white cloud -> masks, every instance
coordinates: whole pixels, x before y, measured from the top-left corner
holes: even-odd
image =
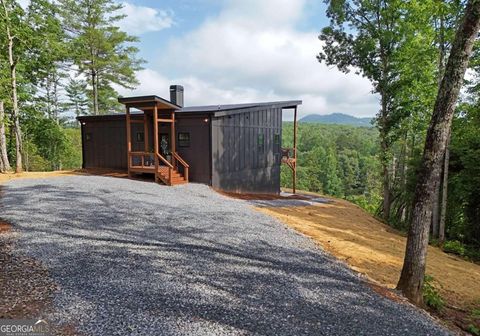
[[[172,13],[167,11],[143,6],[139,6],[128,3],[122,3],[123,7],[119,12],[127,16],[121,21],[119,23],[120,28],[130,34],[139,35],[148,32],[153,32],[162,30],[171,27],[174,23]]]
[[[164,95],[168,98],[168,85],[173,84],[181,84],[185,86],[185,101],[187,105],[204,105],[278,100],[303,99],[303,105],[300,109],[300,115],[315,113],[323,114],[337,112],[342,112],[359,116],[372,116],[378,111],[378,103],[371,93],[372,87],[368,80],[352,73],[344,74],[317,61],[316,56],[323,46],[317,38],[318,32],[303,32],[296,29],[296,25],[303,17],[307,0],[228,0],[225,7],[218,16],[207,20],[195,30],[174,38],[162,50],[157,62],[150,66],[160,71],[145,70],[139,73],[139,79],[142,84],[135,93]],[[159,74],[162,68],[176,75],[168,78]]]

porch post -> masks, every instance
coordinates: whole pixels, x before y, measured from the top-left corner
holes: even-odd
[[[153,112],[153,119],[154,131],[153,129],[154,135],[153,135],[155,158],[155,182],[159,183],[158,182],[158,177],[159,171],[158,173],[159,165],[159,160],[158,156],[159,152],[158,143],[158,118],[157,107],[155,104]]]
[[[294,154],[294,159],[293,166],[294,168],[292,174],[293,174],[292,179],[292,187],[294,195],[296,192],[296,177],[297,157],[297,107],[295,107],[294,112],[294,135],[293,144],[294,150],[293,148]]]
[[[175,126],[175,113],[173,110],[171,113],[171,121],[172,119],[171,126],[171,144],[172,160],[172,164],[174,167],[175,169],[176,165],[175,162],[175,158],[174,154],[176,151],[176,136],[175,131],[176,133]]]
[[[126,127],[127,147],[127,162],[128,176],[130,179],[131,175],[131,170],[130,172],[131,164],[131,155],[130,157],[131,149],[131,127],[130,112],[130,108],[127,104],[126,107]]]
[[[149,152],[149,140],[148,125],[148,121],[146,112],[144,110],[144,150],[145,152]]]

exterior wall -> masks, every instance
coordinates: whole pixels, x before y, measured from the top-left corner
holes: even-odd
[[[100,121],[87,121],[82,125],[83,153],[83,164],[84,168],[107,168],[123,170],[127,169],[126,129],[125,124],[125,120],[104,120]]]
[[[117,118],[108,120],[91,120],[83,121],[82,129],[83,163],[84,168],[105,168],[123,170],[127,170],[126,127],[124,118]],[[177,122],[176,126],[177,136],[177,153],[190,165],[189,174],[189,181],[210,184],[211,179],[210,156],[210,123],[204,121],[209,115],[183,116],[176,114]],[[131,135],[132,151],[144,151],[144,141],[138,141],[137,133],[144,133],[143,124],[133,123]],[[186,132],[190,134],[190,145],[186,147],[178,147],[178,132]],[[150,114],[148,128],[148,139],[150,150],[153,149],[153,124]],[[170,124],[159,123],[159,134],[166,133],[170,143]]]
[[[233,192],[258,193],[280,193],[281,142],[282,122],[282,110],[278,108],[250,110],[243,113],[232,114],[221,117],[212,118],[212,185],[215,189]],[[261,145],[259,137],[262,133],[265,144]],[[275,143],[275,133],[278,137],[278,143]]]
[[[179,120],[176,126],[177,136],[177,151],[182,158],[189,164],[189,179],[193,182],[197,182],[207,184],[211,184],[210,147],[210,121],[208,115],[180,116],[177,113],[176,118]],[[183,132],[189,133],[190,137],[190,143],[188,147],[181,147],[178,140],[178,134]]]

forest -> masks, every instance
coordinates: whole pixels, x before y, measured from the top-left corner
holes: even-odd
[[[426,251],[425,238],[451,252],[476,260],[480,253],[480,170],[477,161],[480,156],[480,111],[480,50],[477,38],[480,12],[478,1],[443,0],[403,1],[399,0],[379,1],[368,0],[342,1],[326,1],[329,24],[318,31],[322,47],[317,56],[318,61],[346,73],[354,72],[369,79],[379,103],[373,127],[355,127],[299,123],[299,189],[322,193],[350,200],[394,227],[408,233],[406,260],[399,287],[417,304],[420,300],[415,288],[422,288]],[[80,139],[75,116],[118,112],[117,87],[133,88],[138,84],[135,73],[142,68],[143,60],[138,57],[137,38],[120,30],[117,24],[124,16],[117,14],[122,5],[112,0],[31,0],[25,9],[14,0],[0,0],[0,171],[77,169],[81,163]],[[285,122],[284,145],[291,146],[293,125]],[[282,185],[289,186],[288,171],[282,172]]]

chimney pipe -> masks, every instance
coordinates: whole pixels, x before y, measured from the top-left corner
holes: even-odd
[[[179,105],[177,106],[183,107],[184,105],[184,90],[183,86],[179,85],[171,85],[170,88],[170,101],[174,104]]]

